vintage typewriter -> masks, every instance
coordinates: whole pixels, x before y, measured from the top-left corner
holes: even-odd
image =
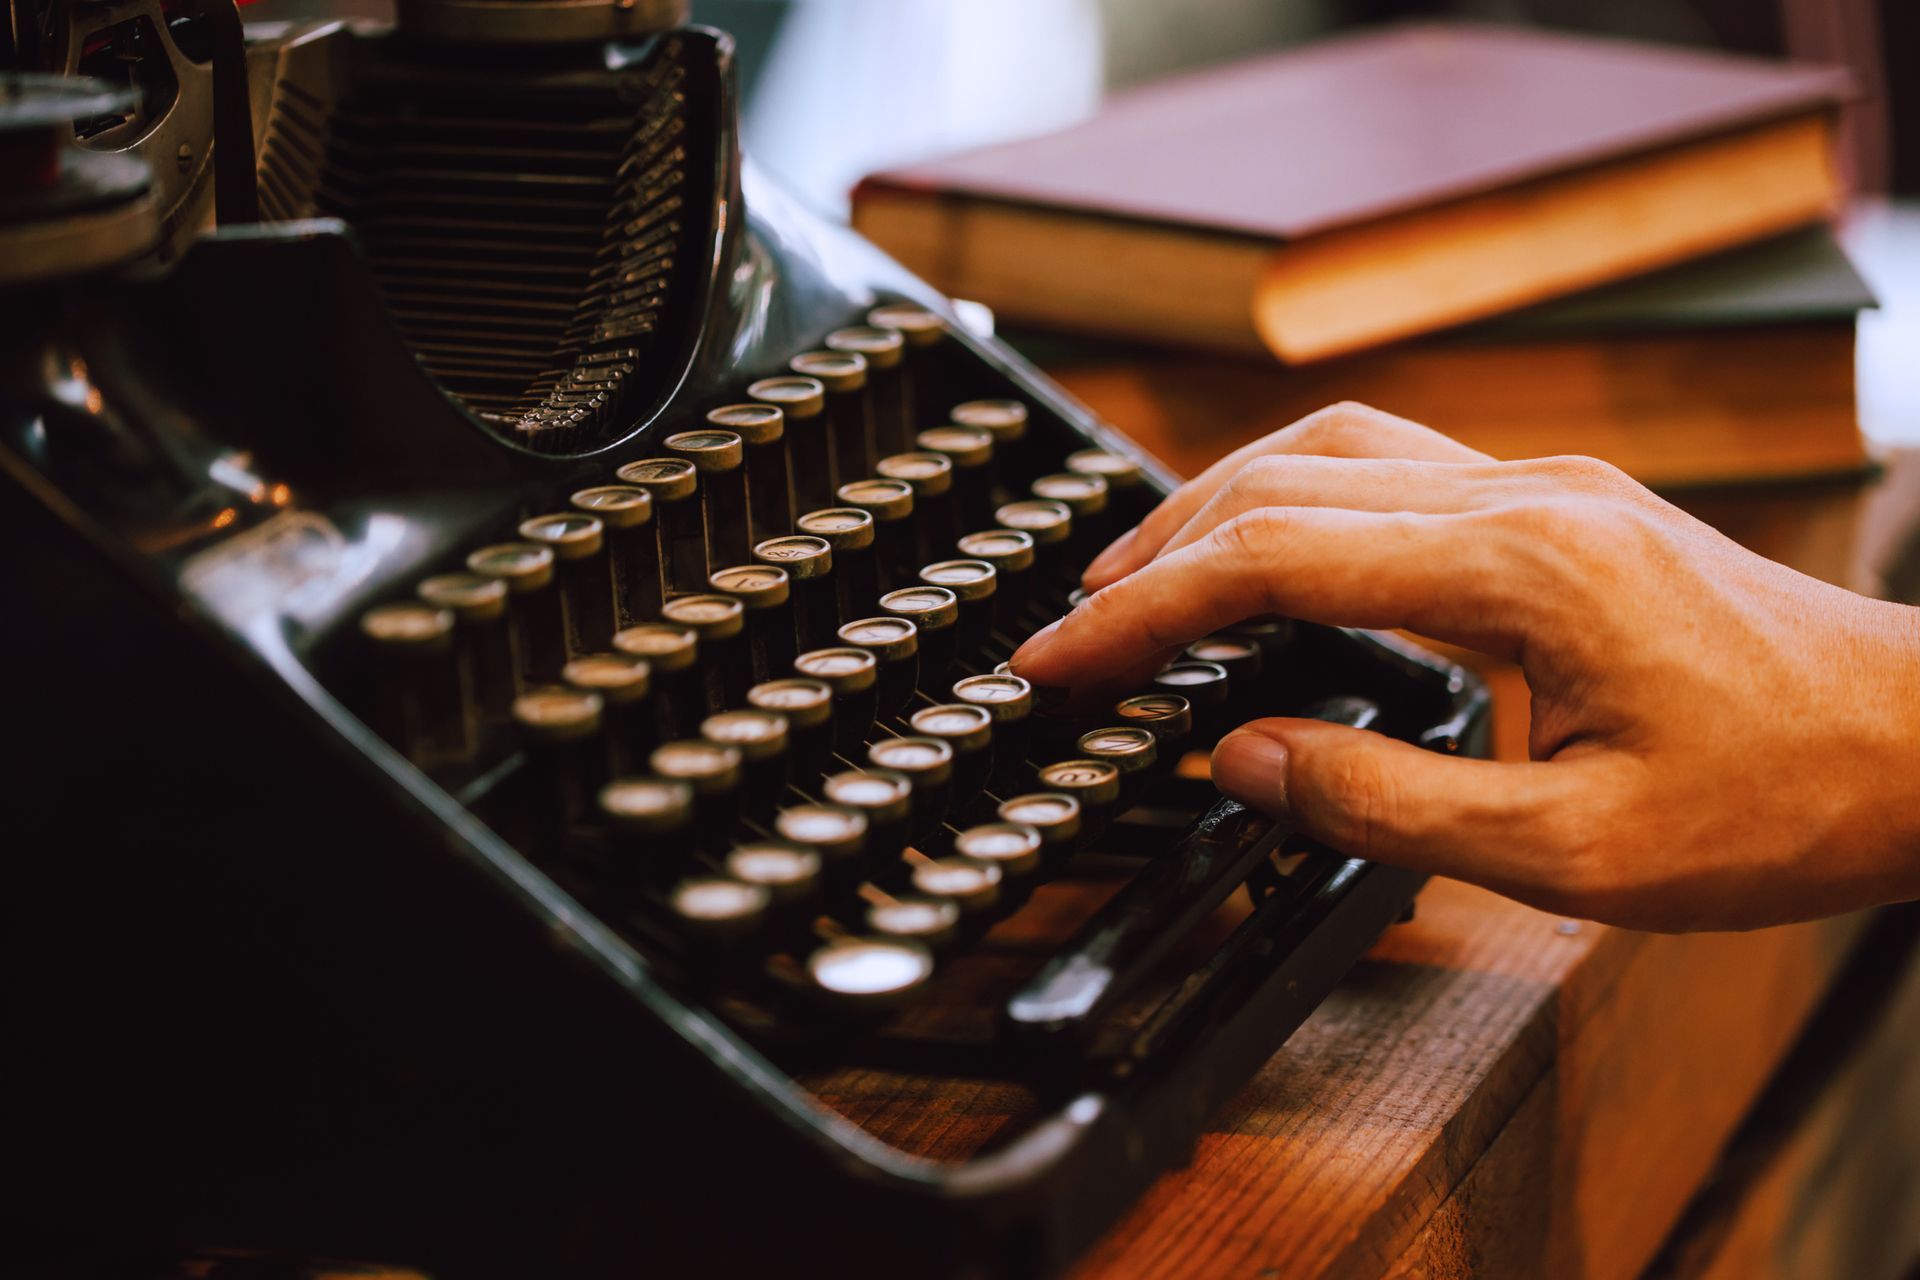
[[[756,1264],[790,1273],[1012,1275],[1057,1272],[1119,1215],[1412,901],[1420,876],[1340,857],[1222,799],[1204,778],[1204,751],[1227,726],[1264,713],[1322,715],[1453,753],[1484,749],[1486,695],[1464,671],[1387,637],[1258,618],[1209,639],[1107,709],[1059,713],[1003,667],[1019,640],[1074,605],[1079,565],[1164,494],[1172,478],[877,251],[786,202],[739,157],[729,41],[660,1],[422,0],[391,31],[279,28],[242,44],[232,8],[107,0],[18,16],[0,111],[0,467],[15,793],[9,978],[17,1165],[37,1170],[14,1237],[104,1258],[184,1240],[390,1257],[448,1275],[712,1274]]]

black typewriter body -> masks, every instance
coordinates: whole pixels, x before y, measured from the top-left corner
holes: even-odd
[[[1063,1268],[1157,1177],[1413,899],[1420,876],[1336,856],[1220,799],[1204,780],[1164,771],[1122,812],[1050,874],[1137,890],[1134,916],[1095,905],[1048,947],[977,932],[943,954],[927,988],[885,1017],[848,1016],[672,936],[587,830],[586,854],[527,834],[528,754],[495,735],[455,762],[422,768],[374,729],[363,617],[641,458],[884,304],[916,306],[940,319],[940,341],[910,354],[915,424],[935,426],[964,401],[1018,400],[1027,411],[1022,470],[995,478],[996,504],[1090,448],[1128,460],[1144,482],[1110,496],[1117,527],[1141,516],[1174,480],[880,252],[785,200],[739,160],[725,37],[690,27],[525,76],[490,109],[564,122],[580,97],[645,113],[669,62],[684,151],[669,283],[556,310],[547,304],[631,247],[610,218],[519,224],[532,259],[574,235],[594,250],[539,272],[446,224],[421,234],[392,175],[437,145],[467,155],[420,101],[474,103],[483,77],[390,37],[330,36],[351,46],[266,131],[260,203],[273,220],[201,237],[173,264],[12,288],[0,320],[0,524],[6,535],[8,718],[20,743],[9,978],[19,1153],[39,1174],[16,1210],[27,1240],[101,1259],[186,1240],[410,1260],[444,1275],[827,1273],[1050,1274]],[[1485,752],[1485,692],[1462,670],[1385,636],[1288,626],[1233,697],[1240,719],[1365,698],[1380,730],[1442,751]],[[897,1149],[820,1100],[818,1082],[850,1069],[1018,1087],[1022,1115],[969,1159],[936,1161]],[[626,135],[609,132],[607,153],[554,161],[604,206]],[[1048,1018],[1011,1015],[1050,973],[1069,999]],[[1064,612],[1076,570],[1036,585],[1032,617]],[[1004,652],[960,652],[954,672],[987,671]],[[575,217],[563,193],[541,217]]]

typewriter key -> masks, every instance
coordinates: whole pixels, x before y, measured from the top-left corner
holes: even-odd
[[[842,644],[867,651],[876,661],[876,720],[891,720],[902,714],[911,702],[918,682],[918,633],[914,622],[904,617],[887,616],[858,619],[841,627],[838,634]]]
[[[934,960],[928,947],[906,939],[845,937],[823,944],[809,955],[805,966],[817,1000],[845,1017],[879,1017],[899,1007],[927,982],[934,972]]]
[[[767,927],[772,898],[767,888],[720,876],[702,876],[683,879],[672,889],[667,906],[682,933],[691,941],[705,948],[730,950],[763,935]]]
[[[581,513],[559,513],[532,518],[521,523],[519,533],[527,542],[548,547],[555,557],[556,575],[565,616],[567,645],[570,656],[602,649],[615,629],[612,581],[604,540],[604,527],[598,518]]]
[[[863,510],[871,518],[876,569],[881,588],[891,590],[911,581],[916,560],[916,537],[914,519],[915,489],[906,480],[881,478],[860,480],[839,487],[838,499],[843,505]],[[855,609],[872,607],[870,600],[856,603]],[[803,526],[803,532],[820,534],[821,530]]]
[[[681,874],[693,852],[695,797],[692,787],[683,780],[648,777],[617,778],[601,789],[598,798],[599,812],[608,829],[611,846],[623,863],[645,882],[665,885]]]
[[[789,778],[789,731],[785,716],[761,708],[726,711],[707,718],[699,727],[703,740],[735,748],[742,759],[742,811],[750,818],[761,823],[771,816],[783,798]]]
[[[667,437],[661,446],[669,453],[692,464],[698,473],[708,560],[709,565],[737,563],[747,558],[751,544],[751,533],[744,442],[741,436],[730,430],[709,428],[678,433]]]
[[[874,769],[893,771],[906,777],[911,787],[912,807],[911,832],[916,841],[927,839],[934,834],[945,820],[952,797],[953,750],[944,740],[923,736],[882,738],[868,746],[867,761]]]
[[[1107,483],[1103,476],[1068,471],[1041,476],[1032,481],[1031,492],[1035,498],[1062,502],[1071,510],[1073,521],[1068,553],[1076,574],[1082,565],[1116,536]]]
[[[1151,730],[1156,740],[1156,772],[1171,772],[1189,748],[1193,727],[1191,704],[1185,697],[1168,692],[1139,695],[1122,700],[1114,708],[1116,716],[1124,723]]]
[[[994,763],[989,786],[1002,793],[1025,782],[1031,775],[1028,763],[1033,696],[1030,684],[1022,678],[1004,672],[967,677],[953,684],[952,695],[954,701],[980,707],[992,717]]]
[[[1229,676],[1225,667],[1210,661],[1185,660],[1173,663],[1154,676],[1152,682],[1158,690],[1178,694],[1189,701],[1192,716],[1193,734],[1192,747],[1207,748],[1224,731],[1229,705]]]
[[[1069,795],[1079,804],[1082,833],[1089,838],[1110,820],[1121,795],[1120,771],[1110,762],[1087,759],[1060,760],[1041,767],[1037,775],[1042,790]]]
[[[380,605],[362,614],[360,625],[373,650],[374,719],[388,740],[417,764],[425,766],[462,758],[472,750],[471,714],[454,645],[455,617],[453,611],[417,601]]]
[[[1095,729],[1080,736],[1076,745],[1080,757],[1111,764],[1119,773],[1121,784],[1120,812],[1138,802],[1145,784],[1158,759],[1156,738],[1151,729],[1130,725]]]
[[[1081,810],[1079,802],[1071,795],[1058,792],[1042,792],[1020,795],[1004,801],[998,808],[997,815],[1001,821],[1021,824],[1036,831],[1041,841],[1041,861],[1046,869],[1056,869],[1072,852],[1078,841],[1081,828]]]
[[[693,630],[700,637],[698,650],[709,714],[739,704],[753,681],[753,666],[745,635],[744,608],[738,600],[724,595],[680,595],[663,606],[663,621]]]
[[[767,403],[722,405],[706,414],[709,425],[738,434],[743,441],[752,539],[757,541],[782,535],[793,527],[794,508],[792,482],[787,470],[784,414],[779,405]]]
[[[420,583],[416,593],[425,604],[453,612],[455,619],[454,642],[456,657],[478,723],[485,725],[501,724],[510,719],[511,704],[518,690],[507,605],[507,589],[502,581],[467,572],[433,576]]]
[[[946,322],[936,313],[912,303],[893,303],[874,307],[866,316],[869,326],[900,332],[905,345],[902,364],[907,421],[911,424],[931,415],[935,406],[944,403],[936,359],[930,358],[947,337]]]
[[[886,593],[880,598],[879,605],[884,614],[910,620],[917,627],[919,659],[917,687],[932,696],[944,691],[956,652],[959,608],[955,593],[943,587],[911,586]]]
[[[666,743],[654,751],[648,760],[651,771],[659,777],[682,781],[690,785],[695,797],[695,829],[702,846],[713,852],[725,850],[738,815],[743,756],[736,746],[699,739],[690,739]]]
[[[624,464],[616,473],[621,481],[646,490],[652,499],[666,592],[696,592],[702,590],[709,570],[697,469],[683,458],[651,458]]]
[[[1014,478],[1030,475],[1035,470],[1028,430],[1029,413],[1025,403],[1010,399],[986,399],[966,402],[952,407],[947,416],[953,424],[987,430],[994,438],[995,450],[992,471],[994,484],[1008,500],[1018,497],[1021,486],[1014,483]]]
[[[723,866],[728,875],[744,883],[762,887],[769,893],[771,911],[793,923],[806,923],[822,893],[822,864],[820,856],[813,850],[786,842],[766,841],[740,845],[726,855]]]
[[[865,358],[867,365],[869,396],[873,417],[876,451],[882,455],[910,448],[914,415],[904,369],[904,341],[899,331],[871,326],[857,326],[833,331],[826,339],[826,346],[833,351],[856,352]]]
[[[753,548],[755,561],[780,567],[789,577],[793,605],[795,637],[799,648],[808,649],[832,643],[841,620],[831,544],[823,538],[806,534],[795,534],[763,540]]]
[[[1246,699],[1256,692],[1264,664],[1262,650],[1253,639],[1226,635],[1212,635],[1195,642],[1184,651],[1184,657],[1190,660],[1215,663],[1228,672],[1228,696],[1230,700]]]
[[[819,537],[831,546],[839,614],[843,620],[860,616],[870,609],[880,593],[877,559],[874,547],[875,527],[872,515],[859,507],[835,507],[805,513],[796,521],[800,534]]]
[[[813,650],[797,655],[793,669],[801,676],[820,681],[833,691],[834,748],[845,755],[860,750],[872,728],[876,716],[878,663],[874,653],[866,649],[848,646]]]
[[[899,332],[910,349],[920,349],[938,345],[946,336],[946,321],[936,313],[916,303],[888,303],[872,308],[867,315],[868,325]]]
[[[563,682],[570,688],[598,693],[604,702],[604,734],[608,745],[610,770],[617,775],[640,767],[657,744],[657,716],[650,699],[651,669],[646,660],[626,654],[615,652],[584,655],[568,663],[562,673]]]
[[[749,705],[755,709],[782,715],[788,728],[790,766],[795,786],[810,787],[830,764],[833,747],[833,689],[819,679],[788,677],[757,684],[747,692]]]
[[[802,511],[828,506],[834,499],[832,447],[826,415],[826,388],[813,377],[772,377],[750,384],[748,394],[751,399],[778,405],[783,412],[788,474],[792,480],[794,504]]]
[[[913,543],[912,560],[915,565],[940,557],[960,535],[959,513],[954,500],[952,463],[943,454],[927,451],[915,451],[888,456],[880,460],[877,469],[882,478],[907,482],[913,489]]]
[[[692,628],[664,623],[650,623],[627,628],[614,634],[612,646],[617,652],[645,660],[650,667],[657,721],[657,736],[661,741],[693,734],[700,720],[707,714],[705,685],[698,664],[699,638]]]
[[[529,683],[554,680],[567,659],[564,609],[554,582],[554,556],[548,548],[529,543],[507,543],[484,548],[468,556],[467,569],[480,576],[504,581],[508,592],[508,605],[522,687]]]
[[[963,556],[984,561],[994,566],[996,577],[993,622],[995,630],[1004,634],[1012,629],[1031,598],[1035,545],[1030,534],[1013,529],[1002,528],[970,533],[958,540],[957,548]]]
[[[1067,470],[1080,475],[1097,476],[1105,481],[1110,498],[1115,499],[1139,489],[1144,485],[1145,477],[1138,462],[1124,455],[1097,448],[1081,450],[1070,454],[1066,461]]]
[[[652,497],[647,490],[635,485],[619,484],[592,487],[575,492],[569,502],[574,508],[600,519],[606,530],[609,563],[613,581],[617,620],[624,627],[658,616],[665,589],[661,567],[659,536],[653,525]]]
[[[884,770],[850,770],[831,775],[823,780],[821,793],[830,803],[860,811],[867,822],[862,874],[880,884],[899,884],[904,878],[905,868],[899,857],[911,839],[912,789],[910,781],[902,774]]]
[[[1065,503],[1049,499],[1027,499],[1009,503],[997,509],[995,519],[1003,528],[1017,530],[1028,535],[1034,546],[1035,572],[1041,590],[1055,589],[1064,590],[1077,585],[1078,567],[1071,562],[1069,552],[1074,523],[1072,511]]]
[[[831,442],[834,482],[837,486],[871,474],[879,452],[874,448],[874,430],[867,386],[868,368],[866,359],[860,353],[828,350],[802,353],[788,363],[795,374],[815,378],[825,389],[825,408]]]
[[[1031,879],[1040,868],[1043,842],[1039,832],[1031,826],[1005,820],[970,827],[956,835],[954,846],[957,855],[997,867],[1001,873],[1003,886],[1016,887]]]
[[[1267,668],[1271,670],[1274,659],[1293,642],[1294,626],[1291,619],[1274,615],[1263,615],[1223,628],[1222,634],[1252,641],[1260,647],[1265,658]]]
[[[774,820],[775,829],[783,840],[813,851],[821,859],[823,878],[829,899],[841,903],[850,900],[863,877],[868,829],[866,816],[857,809],[830,803],[796,805],[779,811]]]
[[[911,715],[909,724],[915,734],[944,741],[953,752],[953,776],[954,812],[963,813],[984,791],[992,771],[993,753],[993,721],[990,713],[982,707],[965,703],[949,703],[920,708]]]
[[[556,686],[532,689],[515,700],[513,716],[526,748],[541,843],[550,854],[563,849],[570,827],[586,815],[606,781],[606,752],[601,738],[603,701],[598,693]]]
[[[957,649],[965,663],[976,664],[987,648],[992,632],[994,601],[997,591],[997,572],[992,564],[978,559],[951,559],[924,565],[918,573],[923,584],[951,591],[957,599],[959,614],[956,633]]]
[[[938,953],[955,940],[960,917],[959,907],[953,901],[919,895],[907,895],[870,903],[864,920],[868,931],[877,936],[916,942]]]
[[[992,519],[994,437],[986,429],[955,424],[920,431],[914,444],[919,450],[940,453],[951,464],[958,525],[953,531],[956,538],[962,529],[982,527]]]
[[[796,628],[788,574],[784,568],[769,564],[750,564],[719,569],[709,578],[711,590],[741,603],[755,680],[766,680],[787,672],[796,653]]]
[[[960,911],[963,923],[981,918],[1000,902],[1003,874],[999,865],[964,857],[952,856],[921,862],[912,869],[911,882],[915,891],[926,896],[953,903]]]

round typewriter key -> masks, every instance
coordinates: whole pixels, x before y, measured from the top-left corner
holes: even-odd
[[[1122,787],[1120,806],[1121,812],[1138,802],[1145,784],[1158,759],[1156,738],[1152,730],[1135,725],[1098,728],[1081,735],[1076,744],[1080,757],[1111,764],[1119,771]]]
[[[959,539],[957,546],[962,555],[992,564],[997,572],[993,626],[1004,634],[1016,620],[1031,598],[1032,569],[1035,562],[1035,543],[1029,534],[1015,529],[992,529],[968,534]]]
[[[508,605],[522,687],[531,682],[556,679],[567,658],[564,607],[554,583],[554,556],[548,548],[530,543],[507,543],[482,548],[467,557],[467,570],[477,575],[502,581],[508,592]]]
[[[841,620],[831,544],[821,537],[805,534],[796,534],[763,540],[754,547],[754,561],[780,568],[789,578],[793,607],[795,640],[798,648],[813,648],[832,642]]]
[[[756,709],[781,715],[788,725],[790,767],[794,783],[803,788],[810,787],[830,762],[833,748],[833,689],[824,682],[816,679],[787,677],[758,684],[748,691],[748,704]]]
[[[699,656],[709,713],[739,704],[753,681],[753,660],[745,636],[745,611],[740,601],[724,594],[683,595],[670,600],[663,607],[663,621],[695,631],[699,639]]]
[[[1024,889],[1022,882],[1030,881],[1040,867],[1043,844],[1039,831],[1029,826],[1000,820],[970,827],[955,836],[954,848],[957,855],[996,867],[1001,871],[1003,887]]]
[[[877,709],[877,683],[878,663],[873,652],[851,646],[814,650],[798,655],[793,668],[802,676],[818,680],[832,689],[834,704],[834,747],[843,753],[852,753],[860,748],[873,726]]]
[[[736,746],[699,739],[689,739],[663,744],[648,758],[651,771],[659,777],[686,782],[694,792],[696,832],[705,848],[717,852],[725,848],[737,817],[742,770],[742,754]]]
[[[874,530],[873,549],[879,583],[883,589],[892,589],[911,580],[917,547],[914,521],[915,489],[907,480],[893,478],[863,479],[842,485],[836,493],[841,504],[863,510],[870,516]]]
[[[951,591],[957,599],[959,607],[957,647],[965,662],[976,663],[991,640],[998,574],[995,567],[987,561],[975,559],[950,559],[922,566],[919,575],[921,583]]]
[[[1114,708],[1116,716],[1124,723],[1141,727],[1152,732],[1156,740],[1156,771],[1164,773],[1172,770],[1188,749],[1193,731],[1191,704],[1185,697],[1168,692],[1141,694],[1121,700]]]
[[[917,686],[932,695],[944,689],[956,653],[959,606],[955,593],[945,588],[924,585],[907,587],[887,593],[880,598],[879,605],[884,614],[910,620],[917,627],[919,659]]]
[[[919,433],[914,441],[917,449],[938,453],[946,457],[952,466],[956,508],[961,529],[978,527],[990,521],[993,508],[994,437],[984,428],[954,424],[930,428]]]
[[[1229,704],[1229,675],[1225,668],[1215,662],[1188,660],[1173,663],[1154,676],[1152,684],[1159,690],[1177,694],[1187,699],[1192,710],[1193,734],[1192,747],[1199,748],[1207,746],[1224,730]]]
[[[1189,660],[1215,663],[1228,672],[1228,695],[1229,699],[1249,697],[1257,691],[1264,664],[1262,650],[1254,639],[1221,634],[1206,637],[1188,646],[1183,655]]]
[[[668,435],[662,446],[668,453],[692,463],[698,473],[709,564],[737,562],[746,558],[752,541],[744,440],[734,431],[711,427]]]
[[[449,611],[455,616],[454,643],[456,661],[479,725],[499,725],[510,719],[511,702],[519,690],[507,610],[507,590],[503,581],[470,573],[454,573],[430,577],[419,584],[417,594],[424,604]]]
[[[949,703],[924,707],[912,713],[909,722],[914,734],[946,742],[953,752],[953,790],[956,810],[963,809],[984,791],[992,769],[993,723],[990,713],[982,707],[965,703]]]
[[[796,376],[764,378],[748,386],[749,398],[776,405],[783,411],[787,474],[791,478],[794,506],[802,511],[830,505],[833,491],[833,451],[826,413],[826,387],[814,377]]]
[[[668,909],[683,935],[703,946],[729,948],[748,942],[765,932],[772,900],[767,888],[720,876],[700,876],[681,880],[669,894]]]
[[[647,623],[617,631],[611,645],[616,652],[645,660],[650,668],[656,712],[657,738],[665,739],[690,735],[706,712],[705,685],[697,664],[699,643],[697,633],[692,628],[666,623]]]
[[[666,592],[698,591],[703,587],[708,569],[703,510],[699,493],[699,473],[691,462],[683,458],[649,458],[625,464],[615,472],[619,480],[648,492],[653,502],[654,521]]]
[[[658,742],[656,713],[651,703],[651,668],[645,660],[626,654],[615,652],[584,655],[569,662],[562,672],[563,683],[572,688],[600,694],[604,705],[604,735],[608,744],[610,770],[617,774],[640,767]]]
[[[871,309],[867,317],[868,323],[875,327],[899,331],[910,347],[921,348],[939,344],[946,337],[946,321],[936,313],[915,303],[886,303]]]
[[[1223,629],[1223,634],[1252,641],[1259,646],[1266,658],[1268,669],[1272,669],[1272,660],[1292,643],[1294,636],[1294,625],[1291,619],[1275,615],[1264,615],[1248,619]]]
[[[963,919],[979,916],[993,908],[1000,901],[1003,873],[998,865],[955,856],[929,860],[914,866],[911,876],[913,890],[930,897],[951,902],[959,909]]]
[[[601,789],[598,798],[599,812],[609,831],[612,847],[643,880],[664,884],[680,873],[691,854],[696,797],[686,781],[653,777],[629,777],[614,780]]]
[[[823,944],[807,957],[806,968],[816,999],[843,1015],[861,1017],[885,1015],[912,997],[934,975],[934,960],[926,946],[906,939],[846,937]]]
[[[661,567],[659,534],[654,527],[652,495],[642,487],[626,484],[610,484],[579,490],[570,496],[571,507],[599,519],[605,526],[617,621],[623,627],[657,616],[665,591]]]
[[[362,615],[359,625],[373,650],[374,720],[391,743],[416,763],[426,766],[464,757],[472,750],[472,716],[454,642],[456,623],[454,612],[419,601],[379,605]]]
[[[1108,484],[1102,476],[1068,471],[1038,477],[1032,482],[1031,491],[1035,498],[1063,502],[1073,513],[1073,533],[1069,543],[1069,556],[1076,569],[1117,534],[1109,499]]]
[[[890,719],[900,716],[911,702],[918,682],[918,629],[910,619],[898,615],[856,619],[840,627],[838,637],[844,645],[864,650],[872,655],[877,664],[876,719]]]
[[[1031,775],[1028,763],[1033,696],[1030,683],[1005,672],[968,677],[955,683],[951,693],[955,701],[980,707],[992,718],[994,764],[989,783],[992,789],[1001,793],[1024,782]]]
[[[833,569],[839,613],[842,619],[861,616],[870,609],[880,593],[877,558],[874,546],[875,526],[872,514],[858,507],[836,507],[805,513],[797,521],[800,534],[818,537],[827,542],[833,551]]]
[[[1075,474],[1100,477],[1106,484],[1109,494],[1113,496],[1140,488],[1144,483],[1144,475],[1138,462],[1124,455],[1100,449],[1085,449],[1070,454],[1066,460],[1067,470]]]
[[[604,702],[597,692],[557,686],[531,689],[514,700],[513,717],[527,751],[540,839],[550,854],[563,849],[571,826],[585,816],[606,779],[605,752],[601,737]]]
[[[726,856],[723,866],[728,875],[744,883],[760,886],[768,892],[773,912],[791,918],[804,917],[819,898],[822,890],[822,866],[820,856],[810,849],[784,842],[767,841],[739,845]]]
[[[783,798],[789,778],[790,737],[786,717],[776,712],[755,708],[722,712],[708,718],[701,723],[701,738],[738,749],[743,763],[742,810],[754,821],[766,821]]]
[[[939,557],[958,537],[962,528],[953,490],[953,469],[950,460],[942,454],[926,451],[911,451],[882,458],[876,467],[881,477],[905,482],[912,487],[914,504],[912,519],[914,531],[913,563],[917,564]]]
[[[1040,837],[1042,863],[1054,869],[1070,855],[1079,838],[1081,826],[1081,806],[1073,796],[1058,791],[1024,794],[1007,800],[998,807],[997,816],[1004,822],[1016,823],[1033,829]]]
[[[831,775],[823,780],[821,793],[830,803],[856,810],[867,820],[867,837],[863,859],[863,875],[880,883],[899,883],[905,871],[899,857],[911,838],[912,785],[904,775],[885,770],[851,770]]]
[[[904,341],[899,331],[872,326],[855,326],[834,331],[827,336],[826,343],[829,350],[860,353],[867,363],[869,394],[873,414],[876,450],[883,455],[909,447],[913,409],[903,361]]]
[[[945,819],[952,796],[953,750],[944,740],[924,736],[882,739],[870,745],[867,754],[868,762],[874,769],[889,770],[906,776],[912,788],[912,832],[915,839],[925,839],[937,830]]]
[[[1063,590],[1077,584],[1067,548],[1074,529],[1074,514],[1064,502],[1035,498],[1008,503],[997,509],[994,519],[1003,527],[1028,534],[1034,545],[1035,564],[1034,573],[1041,584]]]
[[[821,859],[824,881],[830,898],[843,902],[851,897],[863,877],[868,830],[866,816],[857,809],[835,804],[802,804],[783,809],[775,816],[775,829],[783,840],[814,851]]]
[[[1013,483],[1016,477],[1024,478],[1035,471],[1032,442],[1028,438],[1029,413],[1026,405],[1014,399],[982,399],[954,405],[947,416],[954,424],[987,430],[994,437],[995,456],[992,466],[994,485],[1010,497],[1017,497],[1025,482]]]
[[[860,352],[827,350],[801,353],[788,363],[797,375],[813,377],[823,385],[836,486],[870,474],[877,456],[872,410],[868,393],[868,363]]]
[[[1038,772],[1038,781],[1043,790],[1067,794],[1079,804],[1083,834],[1090,836],[1107,822],[1120,798],[1121,784],[1119,771],[1111,762],[1085,759],[1059,761],[1043,766]]]
[[[708,425],[737,434],[743,442],[751,538],[756,541],[780,535],[792,527],[795,510],[784,442],[786,416],[779,405],[768,403],[744,403],[721,406],[706,414]]]
[[[870,904],[866,914],[866,928],[874,935],[917,942],[937,952],[945,948],[955,939],[960,918],[959,907],[953,901],[917,895],[908,895]]]
[[[718,569],[708,580],[712,591],[737,600],[743,608],[754,677],[762,681],[787,672],[796,653],[796,630],[789,573],[777,565],[759,563]]]

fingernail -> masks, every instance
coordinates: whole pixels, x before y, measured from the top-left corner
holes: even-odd
[[[1243,729],[1229,733],[1218,742],[1212,756],[1212,780],[1223,794],[1268,813],[1284,813],[1287,808],[1286,788],[1288,753],[1283,744],[1263,734]]]
[[[1127,531],[1100,553],[1088,566],[1083,577],[1083,581],[1103,584],[1119,570],[1126,562],[1129,550],[1136,538],[1138,531],[1136,527]]]

